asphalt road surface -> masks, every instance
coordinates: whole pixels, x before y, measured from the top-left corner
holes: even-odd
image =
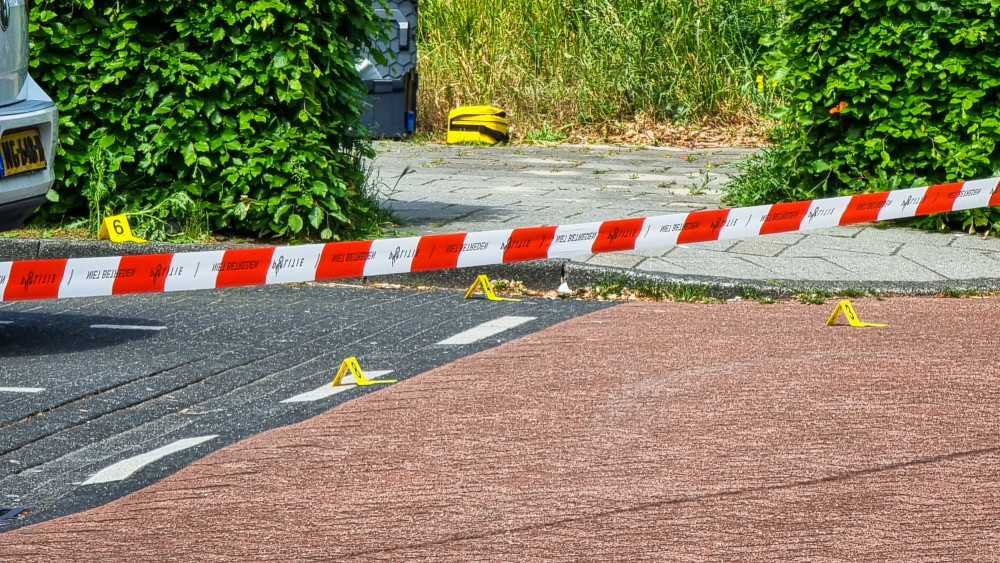
[[[335,389],[330,384],[343,358],[357,356],[367,378],[404,379],[607,305],[593,302],[526,299],[520,302],[463,301],[461,293],[440,291],[381,290],[311,285],[0,304],[0,532],[90,508],[150,485],[211,452],[266,430],[303,420],[386,385],[358,387],[349,380]]]

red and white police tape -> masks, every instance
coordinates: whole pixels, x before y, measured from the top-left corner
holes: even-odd
[[[1000,205],[999,178],[884,192],[743,208],[726,209],[558,226],[549,226],[392,239],[181,253],[70,259],[29,260],[0,263],[0,301],[79,297],[192,290],[348,278],[500,264],[529,260],[559,258],[598,253],[667,247],[674,245],[807,230]]]

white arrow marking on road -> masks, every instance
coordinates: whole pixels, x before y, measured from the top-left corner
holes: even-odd
[[[89,327],[95,329],[131,330],[139,330],[158,331],[166,329],[166,326],[133,325],[123,325],[101,324],[94,324]]]
[[[357,386],[353,375],[348,374],[342,380],[342,384],[335,387],[329,384],[320,387],[314,390],[300,394],[284,400],[280,403],[312,402],[340,393],[344,392]],[[379,371],[365,372],[365,378],[376,379],[386,375],[392,373],[392,369],[385,371]]]
[[[103,469],[81,484],[86,485],[124,480],[145,466],[177,452],[187,449],[216,438],[218,435],[205,436],[178,440],[170,444],[143,454],[120,461]]]
[[[45,390],[44,388],[24,387],[0,387],[0,392],[19,393],[39,393]]]
[[[537,317],[506,316],[490,321],[455,335],[438,343],[438,345],[461,345],[470,344],[495,335],[536,319]]]

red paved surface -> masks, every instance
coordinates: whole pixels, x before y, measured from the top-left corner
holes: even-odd
[[[831,306],[733,304],[709,306],[643,303],[618,307],[577,319],[387,388],[298,425],[272,431],[220,451],[149,488],[98,509],[0,535],[0,558],[19,561],[78,560],[386,560],[616,560],[685,561],[718,560],[1000,560],[998,357],[1000,300],[900,300],[856,302],[862,320],[888,322],[887,329],[823,328]]]

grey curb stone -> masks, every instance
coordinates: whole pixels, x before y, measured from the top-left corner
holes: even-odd
[[[254,246],[240,243],[228,244],[186,244],[153,242],[141,244],[129,243],[113,243],[103,240],[69,239],[29,239],[9,238],[0,240],[0,261],[9,261],[43,259],[78,258],[99,257],[144,254],[150,254],[220,250],[236,248],[249,248]]]

